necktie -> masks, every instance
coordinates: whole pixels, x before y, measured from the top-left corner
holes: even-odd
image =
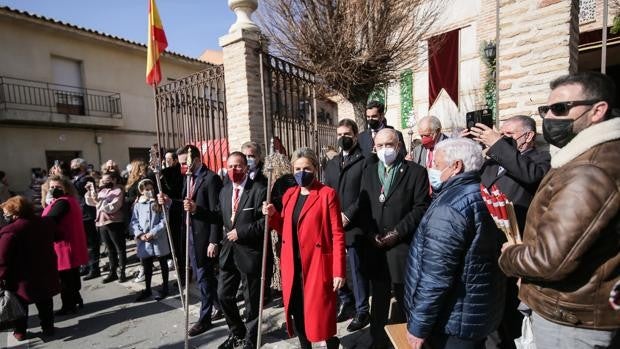
[[[238,208],[239,200],[239,196],[240,188],[234,188],[233,201],[233,208],[232,212],[231,221],[234,221],[234,218]]]
[[[427,158],[426,168],[432,168],[433,162],[433,150],[427,150],[428,153]]]

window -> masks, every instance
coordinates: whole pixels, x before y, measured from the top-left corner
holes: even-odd
[[[148,163],[149,158],[149,154],[150,148],[139,148],[135,147],[137,148],[129,148],[129,160],[130,162],[135,161],[143,161]]]
[[[82,67],[80,61],[55,56],[51,56],[53,83],[50,88],[51,88],[55,97],[57,112],[62,114],[85,115],[84,100],[84,95],[82,85]]]

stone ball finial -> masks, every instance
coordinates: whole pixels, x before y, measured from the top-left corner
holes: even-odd
[[[259,27],[252,21],[251,17],[253,12],[257,9],[258,5],[258,0],[228,0],[228,5],[231,10],[236,14],[237,18],[235,23],[230,27],[229,32],[230,33],[236,32],[242,30],[246,30],[260,32]]]

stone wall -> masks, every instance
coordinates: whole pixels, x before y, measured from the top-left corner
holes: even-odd
[[[549,91],[549,82],[558,76],[576,71],[578,50],[578,0],[502,0],[500,11],[500,33],[499,58],[500,96],[499,100],[500,118],[502,119],[519,114],[535,115],[537,106],[546,103]]]

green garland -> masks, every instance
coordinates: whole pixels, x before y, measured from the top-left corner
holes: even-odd
[[[620,33],[620,15],[616,15],[613,20],[613,23],[611,28],[610,31],[611,34],[616,34]]]
[[[495,77],[496,67],[496,58],[489,59],[484,55],[484,50],[489,42],[483,41],[481,45],[481,53],[480,55],[482,60],[485,64],[487,68],[487,74],[483,89],[483,93],[486,107],[487,108],[492,110],[494,122],[496,117],[495,113],[497,101],[496,98],[496,81]]]
[[[408,124],[409,118],[413,112],[413,74],[410,69],[406,69],[401,73],[400,78],[400,96],[401,124],[401,128],[404,129],[408,128]]]

